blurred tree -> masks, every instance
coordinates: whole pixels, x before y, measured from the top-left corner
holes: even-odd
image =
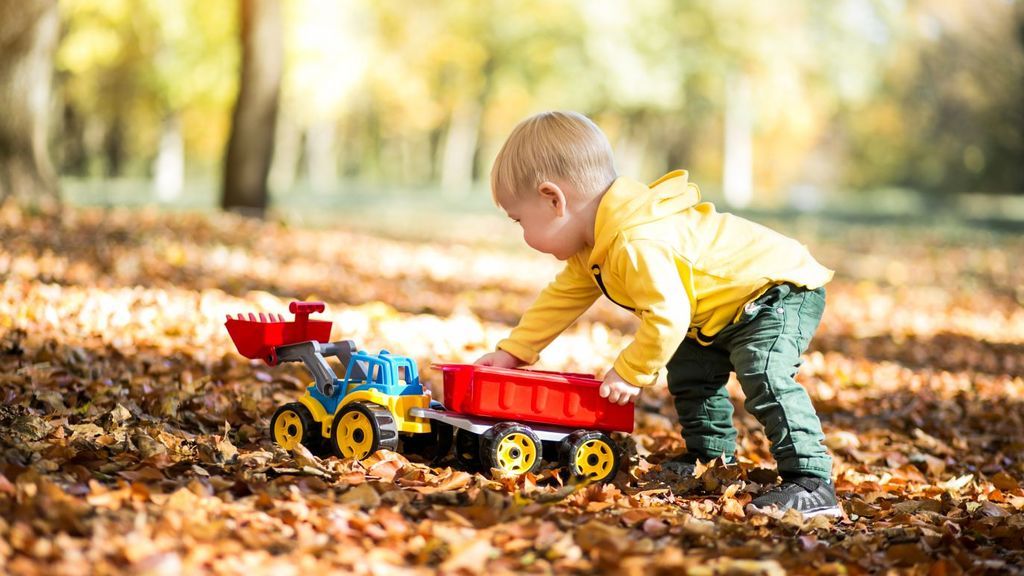
[[[440,186],[452,194],[482,183],[499,145],[517,121],[541,109],[571,108],[592,116],[611,138],[622,173],[651,179],[668,169],[686,166],[714,199],[728,172],[736,177],[728,185],[767,205],[799,196],[804,205],[820,205],[824,191],[900,185],[941,195],[967,191],[1023,191],[1024,100],[1024,2],[1007,0],[950,3],[945,0],[852,0],[752,3],[745,0],[575,0],[559,3],[532,0],[396,3],[361,0],[333,3],[310,0],[280,1],[277,41],[263,46],[238,42],[238,2],[211,3],[200,0],[62,0],[65,33],[56,58],[63,123],[58,149],[65,175],[151,177],[171,198],[185,178],[203,178],[223,166],[225,185],[230,174],[223,157],[237,95],[234,151],[274,149],[272,188],[305,187],[320,194],[354,186]],[[272,120],[274,74],[258,64],[262,51],[284,42],[279,118]],[[267,185],[260,162],[239,172],[256,180],[254,204],[264,205]],[[238,74],[239,45],[249,50],[247,68]],[[262,120],[242,112],[261,101]],[[245,125],[262,137],[246,137]],[[250,85],[238,90],[239,75]]]
[[[238,62],[237,8],[233,3],[196,0],[64,0],[60,2],[63,34],[57,54],[58,90],[64,115],[56,148],[62,174],[92,177],[135,177],[152,175],[163,183],[181,179],[179,168],[187,158],[187,167],[194,173],[219,173],[230,122],[230,109],[237,92]]]
[[[48,119],[51,106],[51,85],[53,70],[53,54],[58,40],[59,18],[56,0],[0,0],[0,112],[0,199],[9,197],[53,203],[58,197],[57,182],[48,151]]]
[[[885,13],[891,47],[884,56],[879,85],[867,97],[848,103],[839,119],[848,134],[844,179],[857,189],[896,185],[919,190],[940,198],[963,192],[1024,193],[1024,171],[1021,167],[1024,149],[1024,6],[1019,2],[985,0],[969,3],[949,3],[932,0],[914,0],[901,9]]]
[[[242,0],[240,5],[242,56],[240,84],[225,161],[222,208],[262,217],[267,206],[268,196],[268,176],[272,159],[283,63],[283,46],[281,10],[278,0]]]

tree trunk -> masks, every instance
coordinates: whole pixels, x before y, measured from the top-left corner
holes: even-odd
[[[753,198],[753,107],[749,80],[744,73],[726,75],[724,156],[723,175],[723,191],[726,202],[733,208],[745,208],[750,204]]]
[[[466,100],[456,107],[452,114],[445,142],[441,170],[441,184],[443,193],[451,197],[460,197],[469,192],[473,182],[473,163],[477,145],[482,110],[479,100]]]
[[[310,187],[314,194],[324,194],[335,191],[338,187],[338,175],[337,164],[338,158],[335,129],[333,122],[320,121],[306,129],[305,148],[305,155],[307,171]]]
[[[54,54],[59,32],[59,17],[56,0],[0,0],[0,200],[11,197],[44,205],[54,205],[58,199],[58,183],[48,150],[48,123],[51,107],[51,90]]]
[[[240,84],[226,156],[222,205],[223,209],[263,217],[268,201],[268,175],[272,158],[281,79],[283,68],[283,46],[280,4],[278,0],[240,0],[242,56]]]
[[[184,190],[185,174],[185,147],[179,118],[177,114],[173,114],[163,121],[161,137],[159,143],[157,156],[153,168],[153,185],[157,199],[164,203],[171,203],[179,200]]]
[[[286,117],[281,119],[276,127],[274,152],[269,177],[269,188],[285,190],[294,187],[298,178],[298,170],[303,146],[301,130]]]

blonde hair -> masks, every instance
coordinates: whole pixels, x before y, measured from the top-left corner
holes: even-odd
[[[529,117],[518,124],[509,136],[496,157],[491,173],[492,194],[496,204],[516,202],[544,182],[556,178],[568,180],[581,195],[588,198],[605,191],[617,177],[611,145],[605,135],[589,118],[576,112],[548,111]]]

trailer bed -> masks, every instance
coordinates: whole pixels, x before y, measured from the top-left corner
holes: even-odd
[[[549,424],[568,429],[589,429],[610,432],[615,431],[632,432],[634,424],[634,404],[617,405],[599,396],[601,381],[589,375],[500,368],[467,364],[434,364],[435,368],[442,371],[444,383],[444,404],[447,410],[468,415],[528,423]]]

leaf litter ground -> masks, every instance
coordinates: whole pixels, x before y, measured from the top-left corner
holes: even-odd
[[[862,574],[884,572],[917,574],[1022,573],[1024,558],[1024,270],[1016,260],[1024,250],[1020,236],[906,231],[875,227],[804,226],[793,230],[838,276],[829,286],[828,311],[799,376],[817,405],[836,464],[834,474],[846,516],[840,520],[748,517],[743,505],[776,479],[764,434],[744,410],[736,381],[728,385],[738,407],[739,466],[711,462],[690,479],[664,473],[659,463],[684,449],[664,385],[645,393],[637,405],[637,432],[622,439],[628,455],[613,485],[567,485],[552,468],[514,481],[470,473],[449,462],[433,468],[412,457],[383,450],[362,463],[280,450],[265,432],[274,408],[299,396],[309,377],[297,366],[268,367],[237,356],[222,326],[226,313],[285,311],[291,299],[325,299],[337,338],[352,338],[367,350],[389,349],[417,358],[427,382],[440,392],[430,361],[470,361],[499,340],[558,267],[544,258],[482,242],[407,242],[364,233],[296,228],[223,216],[72,209],[47,217],[7,207],[0,214],[0,571],[15,574],[144,573],[148,574],[503,573]],[[544,368],[602,373],[628,339],[635,321],[601,303],[545,352]]]

